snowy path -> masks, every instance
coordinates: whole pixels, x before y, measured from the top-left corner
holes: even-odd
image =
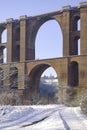
[[[81,115],[81,111],[79,107],[74,108],[70,107],[67,107],[63,105],[42,105],[40,106],[6,106],[0,107],[0,130],[87,130],[87,117],[85,117],[82,113]]]
[[[66,108],[59,113],[61,113],[61,117],[63,121],[65,124],[67,130],[87,130],[87,126],[83,121],[82,119],[77,116],[73,108],[67,108],[69,109]]]

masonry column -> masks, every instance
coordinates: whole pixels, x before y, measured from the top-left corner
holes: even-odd
[[[12,38],[13,34],[12,36],[13,32],[12,25],[13,27],[12,23],[13,25],[13,19],[11,18],[9,19],[7,19],[7,46],[6,44],[7,48],[7,62],[12,62]]]
[[[24,16],[20,16],[20,61],[25,61],[26,59],[26,20],[27,16],[25,14]]]
[[[87,2],[84,2],[80,3],[80,12],[81,26],[80,36],[81,40],[81,54],[83,55],[87,54]]]
[[[63,37],[63,56],[68,56],[69,54],[69,46],[70,42],[69,44],[70,40],[70,37],[69,39],[70,35],[70,8],[72,7],[68,6],[64,6],[62,9],[63,13],[62,18],[62,23]]]

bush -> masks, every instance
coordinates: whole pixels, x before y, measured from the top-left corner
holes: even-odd
[[[0,105],[20,105],[21,103],[20,99],[17,93],[12,92],[14,91],[9,92],[7,91],[3,91],[5,92],[1,92],[0,95]]]
[[[87,92],[82,98],[80,106],[83,113],[86,114],[87,114]]]

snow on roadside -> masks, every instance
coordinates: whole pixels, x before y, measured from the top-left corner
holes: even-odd
[[[79,118],[87,125],[87,115],[83,114],[79,106],[77,109],[75,106],[74,111]]]
[[[39,105],[35,106],[31,105],[33,106],[0,106],[0,130],[42,130],[65,130],[69,128],[76,128],[79,126],[74,126],[74,123],[75,121],[79,123],[79,121],[82,129],[83,127],[83,119],[80,119],[81,116],[78,117],[78,114],[80,110],[79,107],[73,108],[70,107],[70,108],[63,105]],[[85,123],[85,128],[87,128],[87,126]],[[84,128],[83,130],[85,130]]]

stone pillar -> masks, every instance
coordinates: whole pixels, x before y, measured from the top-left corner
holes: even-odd
[[[9,19],[7,19],[7,62],[12,62],[12,44],[13,34],[12,36],[13,32],[12,25],[13,19],[11,18]]]
[[[80,12],[81,26],[80,36],[81,40],[81,54],[83,55],[87,54],[87,2],[84,2],[80,3]]]
[[[24,89],[25,87],[25,63],[22,63],[18,64],[17,69],[18,67],[18,89]]]
[[[69,54],[69,46],[70,42],[69,44],[70,40],[69,41],[70,33],[70,6],[66,6],[62,8],[63,13],[62,18],[62,23],[63,37],[63,56],[68,56]]]
[[[26,18],[27,16],[25,14],[24,16],[20,16],[20,61],[25,61],[26,59]]]
[[[21,89],[18,89],[17,91],[19,98],[19,104],[22,105],[23,105],[23,97],[24,99],[23,95],[23,91],[25,90]]]

